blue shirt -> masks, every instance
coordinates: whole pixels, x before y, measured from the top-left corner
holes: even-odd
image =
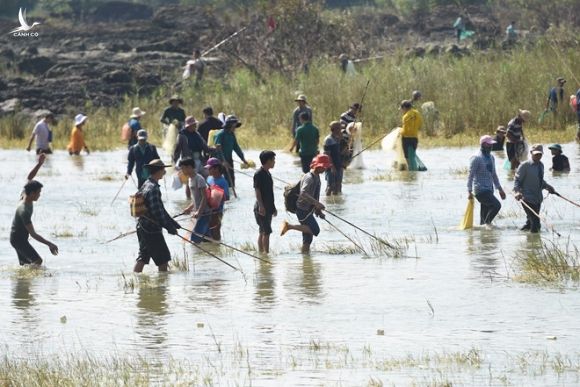
[[[216,185],[223,189],[224,191],[224,200],[220,205],[218,209],[218,211],[222,212],[224,207],[224,202],[228,200],[229,200],[229,186],[227,180],[222,176],[215,178],[212,176],[208,176],[207,181],[208,185]]]
[[[128,124],[131,129],[131,137],[129,140],[128,146],[130,147],[135,144],[137,143],[137,132],[142,129],[141,124],[140,126],[140,121],[134,118],[131,118],[128,123]]]
[[[468,192],[472,193],[473,187],[476,195],[482,192],[494,192],[494,185],[498,190],[502,190],[495,168],[495,159],[491,154],[486,157],[481,151],[471,159],[467,186]]]
[[[536,163],[531,160],[522,163],[517,169],[514,182],[514,192],[522,193],[524,201],[534,204],[540,204],[543,200],[542,189],[549,187],[544,180],[544,166],[541,161]]]

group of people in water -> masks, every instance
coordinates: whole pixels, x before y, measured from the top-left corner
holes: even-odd
[[[192,201],[179,215],[190,215],[195,224],[189,239],[192,243],[220,241],[225,201],[230,199],[230,189],[236,197],[233,152],[240,158],[242,168],[253,167],[253,162],[247,161],[234,133],[243,124],[236,116],[220,113],[216,119],[212,107],[203,108],[204,120],[200,123],[192,116],[186,116],[181,98],[173,95],[160,120],[164,125],[173,125],[178,131],[170,157],[176,169],[172,185],[176,190],[185,185],[186,197]],[[283,220],[281,236],[292,230],[303,233],[302,253],[308,253],[313,239],[320,231],[316,217],[323,219],[325,207],[320,201],[322,174],[326,175],[326,195],[341,194],[344,170],[364,151],[360,143],[361,122],[357,122],[364,106],[356,101],[336,120],[328,123],[329,132],[320,145],[320,131],[313,123],[313,109],[309,106],[305,94],[294,99],[297,105],[291,116],[291,132],[293,139],[290,151],[296,151],[304,174],[299,183],[286,189],[284,196],[286,209],[296,214],[299,223],[293,225]],[[543,146],[538,144],[530,147],[530,160],[522,125],[530,120],[530,111],[519,110],[518,115],[508,122],[507,129],[499,126],[494,137],[487,135],[480,137],[480,151],[471,159],[467,187],[469,200],[476,198],[481,204],[481,224],[489,227],[502,206],[493,193],[497,190],[502,200],[507,197],[499,182],[492,152],[505,149],[510,169],[515,170],[514,194],[517,200],[521,200],[527,215],[527,223],[521,228],[535,233],[540,230],[539,214],[543,188],[554,194],[554,188],[544,181]],[[132,215],[137,218],[136,230],[139,243],[139,253],[133,270],[140,273],[151,258],[161,271],[167,271],[171,255],[162,233],[163,228],[173,235],[183,228],[164,208],[159,182],[165,176],[167,165],[162,161],[155,145],[149,143],[147,130],[141,126],[140,120],[146,113],[136,106],[121,133],[128,146],[126,180],[136,174],[138,192],[131,197]],[[27,150],[31,150],[32,142],[36,137],[36,152],[39,156],[37,164],[30,173],[13,221],[10,240],[17,253],[20,264],[42,264],[42,259],[28,241],[29,237],[47,245],[53,254],[58,254],[58,247],[35,232],[31,219],[34,203],[40,196],[42,184],[33,179],[50,150],[51,134],[49,125],[54,123],[54,115],[48,113],[35,125]],[[260,166],[253,176],[255,197],[254,216],[259,229],[258,248],[261,253],[269,253],[272,219],[277,213],[271,170],[275,167],[276,155],[271,149],[260,152]],[[423,124],[422,114],[416,106],[421,98],[420,91],[414,91],[411,99],[399,103],[402,116],[398,137],[408,167],[411,171],[418,145],[418,136]],[[68,150],[71,155],[77,155],[83,150],[90,152],[81,134],[88,117],[79,113],[75,118]],[[552,171],[570,171],[570,165],[558,143],[549,147],[553,155]]]

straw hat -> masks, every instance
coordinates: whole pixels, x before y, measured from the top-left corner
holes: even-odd
[[[81,114],[77,114],[74,119],[75,125],[76,126],[78,126],[84,123],[88,117],[85,115]]]
[[[195,124],[197,124],[197,123],[196,119],[192,116],[187,116],[185,120],[184,127],[186,127],[186,128]]]
[[[171,165],[166,165],[159,159],[155,159],[146,164],[145,163],[145,167],[150,168],[162,168],[171,167]]]
[[[527,110],[525,110],[519,109],[518,112],[519,116],[523,119],[524,122],[527,122],[531,120],[531,112]]]
[[[176,101],[180,103],[181,104],[183,104],[183,99],[181,98],[177,95],[173,95],[169,100],[169,104],[170,104],[174,101]]]
[[[132,116],[131,114],[130,118],[139,118],[146,114],[146,112],[141,110],[139,107],[136,107],[132,109]]]

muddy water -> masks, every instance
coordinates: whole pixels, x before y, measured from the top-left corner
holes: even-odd
[[[578,290],[572,286],[550,288],[521,284],[512,279],[518,271],[513,259],[517,252],[529,250],[543,239],[580,245],[580,211],[553,195],[545,199],[544,214],[562,235],[560,239],[544,229],[540,238],[519,231],[525,215],[511,196],[505,201],[495,230],[455,231],[466,205],[466,166],[473,149],[426,149],[419,153],[430,171],[422,173],[391,173],[383,152],[365,153],[366,170],[347,172],[343,197],[325,201],[329,210],[372,232],[408,246],[403,257],[392,258],[382,254],[331,254],[335,249],[353,246],[325,223],[309,257],[298,253],[302,236],[291,231],[284,237],[272,236],[271,266],[219,247],[212,250],[243,271],[243,275],[167,234],[166,238],[173,254],[181,259],[187,254],[190,271],[174,271],[168,276],[159,276],[152,265],[140,279],[130,274],[138,247],[135,234],[109,244],[103,242],[135,227],[125,198],[134,191],[128,182],[115,204],[109,204],[122,182],[125,152],[92,153],[89,157],[72,158],[60,151],[50,157],[37,177],[45,186],[32,218],[38,232],[59,244],[60,256],[52,257],[44,246],[32,242],[45,259],[47,271],[34,279],[16,275],[17,259],[8,242],[10,224],[26,174],[35,161],[27,152],[0,150],[0,177],[4,187],[0,192],[0,327],[2,352],[17,358],[47,356],[71,353],[106,358],[142,355],[160,362],[167,358],[222,364],[215,383],[291,385],[326,384],[361,385],[373,380],[402,384],[448,380],[469,384],[497,384],[504,379],[516,384],[577,384],[579,372],[510,372],[509,360],[532,351],[578,358],[580,339],[580,306]],[[225,242],[239,246],[255,244],[257,229],[252,214],[253,198],[252,179],[238,173],[238,197],[227,205],[223,229]],[[372,360],[439,353],[465,353],[474,347],[485,356],[480,367],[444,369],[412,366],[392,369],[371,366]],[[553,176],[547,172],[545,179],[564,195],[578,201],[580,155],[574,143],[564,145],[574,170],[567,176]],[[280,152],[273,175],[294,182],[301,176],[292,156]],[[169,213],[178,213],[186,204],[183,191],[173,191],[168,184],[162,191]],[[328,220],[369,247],[369,238],[329,215]],[[274,221],[275,233],[283,219],[296,220],[284,212],[281,190],[276,190],[279,215]],[[500,179],[506,190],[513,188],[513,178],[501,168],[504,160],[497,158]],[[248,357],[247,362],[223,359],[236,350]],[[353,357],[340,365],[345,352]],[[249,152],[249,158],[258,161],[257,152]],[[356,361],[364,351],[367,360]]]

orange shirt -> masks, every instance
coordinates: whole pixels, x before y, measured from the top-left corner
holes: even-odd
[[[72,153],[77,153],[81,151],[82,149],[86,147],[86,145],[84,141],[84,136],[81,128],[75,126],[72,130],[71,135],[70,141],[67,147],[68,151]]]

